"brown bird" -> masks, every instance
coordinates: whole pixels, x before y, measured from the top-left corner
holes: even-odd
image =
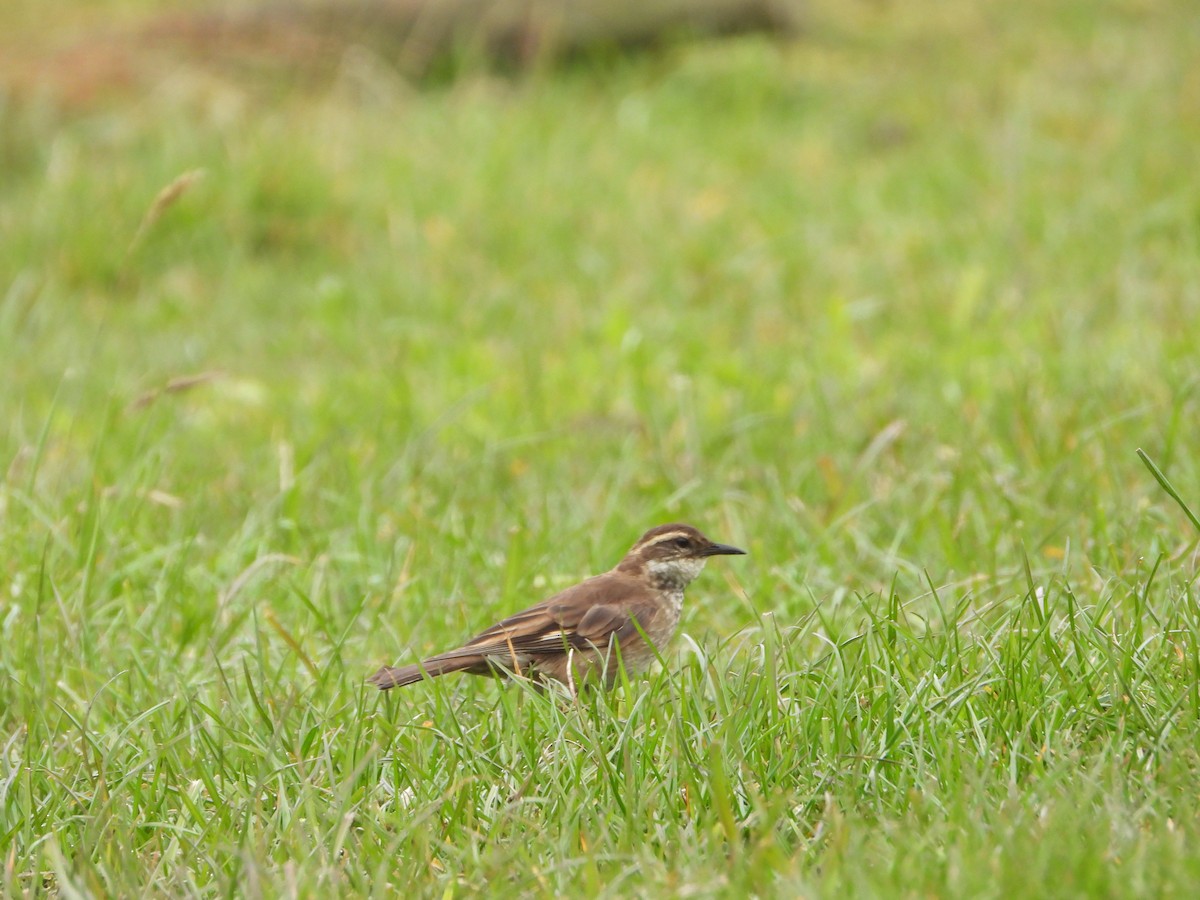
[[[636,673],[649,666],[674,633],[681,616],[685,588],[698,576],[709,556],[745,554],[744,550],[711,541],[695,528],[684,524],[667,524],[648,530],[614,569],[573,586],[488,628],[463,646],[403,667],[382,667],[368,680],[384,690],[455,672],[480,675],[523,676],[540,681],[553,680],[565,683],[573,693],[580,684],[599,679],[610,688],[618,676],[617,658],[628,673]]]

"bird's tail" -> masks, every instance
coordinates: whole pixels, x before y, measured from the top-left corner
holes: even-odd
[[[419,663],[400,667],[384,666],[367,679],[381,690],[404,686],[419,682],[425,678],[432,678],[447,674],[478,668],[483,660],[478,656],[459,656],[455,658],[432,657]]]

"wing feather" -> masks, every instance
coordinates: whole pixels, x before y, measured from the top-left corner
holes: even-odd
[[[530,608],[505,619],[477,635],[461,649],[440,655],[440,660],[459,655],[483,654],[510,657],[515,654],[535,656],[541,653],[559,653],[565,647],[607,647],[614,636],[622,643],[637,635],[639,625],[644,630],[650,629],[659,607],[650,598],[644,597],[645,586],[638,580],[621,573],[611,572],[587,580]]]

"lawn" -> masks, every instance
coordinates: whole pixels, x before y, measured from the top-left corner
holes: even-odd
[[[352,50],[334,71],[309,79],[182,63],[159,78],[69,104],[27,88],[0,94],[0,894],[82,896],[611,896],[1196,897],[1200,884],[1200,532],[1137,456],[1140,447],[1200,513],[1200,16],[1191,0],[987,0],[957,4],[815,0],[798,41],[746,36],[507,74],[476,69],[414,85],[373,54]],[[461,676],[380,695],[363,680],[382,663],[411,662],[616,561],[648,526],[685,520],[751,554],[715,561],[690,589],[680,633],[653,674],[580,701]],[[4,6],[0,28],[10,49],[154,14],[151,0],[50,0]]]

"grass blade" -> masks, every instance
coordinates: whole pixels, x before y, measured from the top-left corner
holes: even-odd
[[[1163,489],[1179,506],[1194,526],[1200,531],[1200,519],[1192,511],[1164,474],[1142,449],[1138,448],[1136,453]]]

